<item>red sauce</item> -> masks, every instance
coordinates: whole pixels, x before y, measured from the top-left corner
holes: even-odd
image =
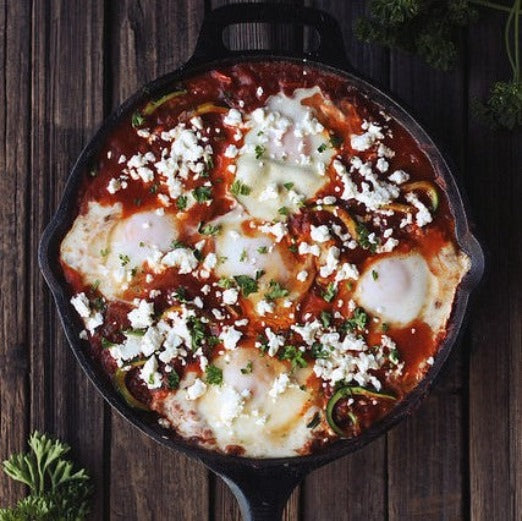
[[[367,229],[378,234],[393,226],[400,244],[392,254],[417,250],[428,259],[436,254],[443,245],[454,240],[454,223],[442,185],[422,148],[396,121],[385,121],[380,108],[359,93],[346,79],[305,66],[277,62],[234,65],[189,78],[180,86],[186,93],[163,103],[146,117],[146,127],[154,134],[174,127],[181,121],[188,121],[202,104],[209,103],[223,110],[203,115],[204,133],[213,149],[214,164],[208,167],[207,178],[187,181],[186,189],[194,189],[208,180],[212,183],[213,205],[197,204],[187,212],[179,214],[175,204],[164,210],[178,215],[184,229],[192,230],[231,209],[232,201],[228,194],[235,177],[226,167],[234,161],[222,155],[234,132],[222,123],[222,111],[237,108],[246,113],[264,105],[269,97],[282,91],[289,95],[297,88],[319,87],[334,104],[325,108],[315,96],[306,102],[318,111],[318,119],[342,140],[341,157],[347,165],[354,153],[350,145],[349,134],[359,132],[363,119],[387,125],[390,131],[382,142],[396,153],[389,161],[389,171],[404,169],[414,181],[425,180],[438,185],[439,206],[430,225],[424,228],[397,226],[402,216],[397,213],[381,226],[366,222]],[[160,138],[149,143],[137,135],[129,117],[121,122],[100,152],[93,176],[86,173],[84,185],[78,194],[78,211],[85,214],[89,200],[108,205],[121,202],[124,216],[140,211],[157,207],[157,194],[168,194],[165,186],[154,181],[147,183],[136,182],[111,195],[107,190],[108,181],[121,174],[120,155],[128,159],[138,151],[144,153],[151,151],[158,157],[162,146]],[[427,324],[417,321],[404,328],[392,328],[385,333],[396,342],[404,369],[401,377],[387,377],[384,371],[375,373],[385,379],[385,389],[400,398],[418,382],[426,369],[426,358],[436,355],[442,336],[435,337]],[[182,287],[188,300],[200,294],[202,283],[190,275],[182,275],[170,268],[148,283],[144,273],[138,274],[133,284],[123,295],[123,299],[146,298],[152,288],[161,290],[161,294],[153,299],[157,313],[173,305],[167,291]],[[110,301],[105,304],[105,322],[91,338],[92,352],[110,375],[118,369],[110,354],[101,345],[102,337],[111,342],[122,342],[122,331],[129,327],[127,314],[133,306],[124,302]],[[252,338],[263,332],[263,326],[286,329],[294,322],[303,322],[305,316],[319,317],[321,313],[334,311],[333,304],[324,300],[324,286],[315,282],[301,300],[294,319],[280,316],[251,320],[244,332]],[[345,399],[334,412],[339,423],[353,436],[391,409],[393,401],[357,399],[350,407]],[[303,212],[291,216],[288,222],[289,235],[300,237],[310,234],[310,226],[334,221],[343,224],[326,210],[311,213]],[[126,380],[130,391],[140,402],[149,403],[152,394],[165,395],[166,389],[150,391],[139,378],[137,369],[132,369]],[[64,273],[73,294],[84,290],[92,300],[100,296],[96,289],[86,287],[80,274],[64,264]],[[369,250],[358,247],[343,254],[343,260],[358,264],[361,270],[376,260]],[[255,317],[251,302],[244,298],[219,325],[230,324],[242,316]],[[345,305],[336,307],[349,319],[352,313],[346,305],[353,295],[353,287],[345,283],[338,292]],[[367,345],[379,344],[383,333],[381,326],[370,321],[367,326]],[[324,406],[333,392],[331,387],[322,388],[320,380],[313,374],[307,384],[322,392],[318,400]],[[341,183],[331,167],[327,173],[329,180],[317,197],[330,194]],[[345,207],[355,219],[367,220],[365,207],[350,201]],[[187,366],[175,363],[175,369],[181,377],[186,370],[199,370],[196,360],[189,357]],[[205,313],[221,304],[212,293],[205,298]],[[347,420],[347,407],[360,419],[356,430]],[[356,152],[365,161],[376,161],[376,151]],[[242,454],[242,447],[229,446],[229,453]],[[288,258],[299,258],[289,242]],[[418,194],[422,202],[429,206],[430,201],[423,192]],[[210,360],[221,347],[207,349]],[[214,284],[217,280],[212,274],[205,284]],[[313,358],[306,352],[307,363],[313,363]],[[288,341],[299,339],[291,332]],[[360,185],[361,181],[354,173],[354,181]],[[264,89],[261,95],[256,91],[260,85]],[[247,235],[252,232],[246,226],[243,231]],[[402,195],[397,202],[406,203]],[[189,240],[181,234],[180,241]]]

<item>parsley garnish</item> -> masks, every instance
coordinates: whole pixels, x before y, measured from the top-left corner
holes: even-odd
[[[303,352],[294,346],[288,345],[283,347],[283,348],[279,355],[279,360],[286,360],[290,361],[293,369],[294,369],[298,366],[302,368],[306,367],[307,363],[303,356]]]
[[[256,159],[260,159],[264,153],[265,151],[265,147],[261,145],[256,145],[255,150],[255,155]]]
[[[193,351],[196,351],[203,343],[205,339],[205,327],[203,323],[200,318],[194,316],[190,316],[188,320],[188,327],[191,334],[191,347]]]
[[[330,138],[330,144],[332,148],[337,148],[341,146],[343,142],[343,140],[341,137],[334,135],[333,134]]]
[[[283,185],[287,190],[291,190],[293,188],[294,184],[293,182],[286,182],[288,183],[284,183]]]
[[[241,373],[244,374],[251,374],[253,369],[253,362],[251,361],[249,361],[247,365],[243,368],[241,368]]]
[[[346,331],[363,330],[366,326],[368,322],[368,316],[364,309],[359,307],[354,310],[352,318],[346,320],[341,328]]]
[[[288,250],[294,253],[296,253],[298,252],[298,248],[296,244],[291,244],[288,248]]]
[[[398,351],[395,347],[394,349],[390,350],[389,354],[389,358],[390,362],[394,365],[398,365],[400,360]]]
[[[322,143],[317,149],[317,150],[319,153],[323,153],[328,147],[327,143]]]
[[[121,264],[122,267],[126,266],[130,261],[130,259],[128,255],[124,254],[119,254],[119,257]]]
[[[329,354],[327,349],[320,343],[318,342],[314,342],[311,347],[311,354],[314,359],[321,359],[328,358]]]
[[[333,283],[329,283],[322,295],[323,299],[327,302],[332,302],[335,297],[337,292],[335,284],[332,282]]]
[[[232,184],[230,188],[231,193],[236,196],[241,195],[248,195],[251,193],[251,189],[248,185],[244,184],[239,180],[235,180]]]
[[[258,253],[262,254],[266,254],[268,251],[268,247],[266,246],[261,246],[257,248]]]
[[[272,279],[269,283],[269,290],[265,293],[265,297],[269,300],[273,300],[287,296],[290,292],[279,283]]]
[[[278,209],[278,212],[279,214],[287,216],[289,213],[289,209],[286,207],[282,207]]]
[[[182,195],[177,198],[176,203],[177,208],[181,211],[185,210],[187,206],[187,197]]]
[[[26,485],[29,489],[29,494],[26,498],[19,500],[15,507],[0,509],[0,519],[7,521],[46,520],[65,520],[84,521],[89,511],[89,500],[92,493],[92,489],[89,483],[90,479],[85,470],[74,468],[74,463],[65,457],[71,451],[69,446],[36,431],[29,438],[29,452],[22,454],[14,454],[3,463],[3,470],[9,477]]]
[[[153,183],[149,189],[149,192],[152,194],[156,194],[158,192],[159,188],[159,184],[157,183]]]
[[[188,300],[186,291],[186,287],[180,286],[174,293],[176,298],[179,302],[186,303]]]
[[[110,252],[109,248],[105,248],[100,250],[100,254],[103,258],[104,257],[108,256]]]
[[[389,325],[386,323],[382,323],[381,325],[381,329],[383,332],[387,332],[389,329]]]
[[[192,192],[192,193],[197,202],[201,203],[212,199],[211,191],[211,188],[206,186],[196,187]]]
[[[209,365],[206,369],[206,383],[214,385],[221,385],[223,381],[223,370],[218,367],[214,365]]]
[[[136,128],[140,126],[144,123],[145,119],[142,114],[138,111],[135,111],[132,116],[131,123],[134,128]]]
[[[368,250],[372,253],[375,253],[377,247],[377,243],[370,242],[369,238],[370,234],[369,230],[361,223],[357,223],[356,229],[357,233],[357,241],[360,246],[364,249]]]
[[[102,337],[101,341],[101,345],[103,349],[107,349],[112,347],[116,345],[115,343],[110,341],[104,337]]]
[[[246,275],[238,275],[233,277],[240,288],[244,296],[246,297],[252,293],[258,292],[258,284],[256,280]]]
[[[198,230],[200,234],[205,235],[209,235],[213,236],[218,234],[221,229],[221,225],[215,225],[200,223],[199,230]]]
[[[233,280],[229,278],[223,277],[222,277],[218,280],[217,285],[222,288],[227,289],[231,288],[234,284]]]
[[[332,313],[326,311],[322,311],[320,315],[320,318],[322,323],[325,328],[330,326],[333,318]]]
[[[171,390],[177,389],[179,386],[180,381],[180,377],[179,376],[175,370],[172,370],[172,372],[168,373],[167,381],[168,383],[168,388]]]
[[[373,280],[377,280],[379,277],[378,272],[376,270],[372,270],[372,272],[371,272]]]
[[[248,253],[246,249],[243,249],[240,256],[239,261],[241,262],[245,262],[248,258]]]

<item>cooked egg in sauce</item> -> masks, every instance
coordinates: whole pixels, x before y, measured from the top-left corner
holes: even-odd
[[[430,161],[410,135],[396,122],[342,78],[303,65],[262,63],[234,65],[192,77],[176,90],[139,107],[111,134],[78,195],[78,215],[61,243],[60,260],[71,291],[71,301],[85,327],[80,335],[130,407],[152,411],[166,431],[212,450],[255,458],[306,455],[337,439],[356,437],[391,411],[423,378],[445,337],[457,288],[469,267],[469,259],[456,244],[453,216]]]

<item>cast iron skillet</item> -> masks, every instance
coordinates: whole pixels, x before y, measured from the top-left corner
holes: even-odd
[[[81,154],[70,174],[60,206],[45,231],[40,243],[39,256],[40,267],[55,299],[63,326],[72,349],[82,368],[106,400],[124,417],[147,435],[164,445],[197,459],[223,478],[238,499],[244,519],[254,521],[275,521],[279,519],[290,493],[306,474],[315,469],[360,448],[384,433],[401,419],[415,410],[428,391],[448,356],[461,329],[470,293],[482,276],[484,265],[483,251],[471,232],[461,197],[447,161],[425,131],[410,114],[382,90],[361,79],[347,62],[341,32],[335,20],[324,12],[310,8],[300,8],[283,4],[234,4],[217,9],[205,17],[193,57],[181,68],[148,84],[129,99],[107,119]],[[462,250],[469,255],[472,265],[457,292],[447,337],[441,347],[434,364],[419,385],[386,417],[356,438],[339,441],[314,454],[294,458],[254,459],[220,454],[194,446],[160,427],[152,414],[131,409],[122,399],[100,367],[89,356],[87,346],[78,336],[83,327],[69,301],[70,297],[59,263],[59,246],[76,215],[75,200],[85,171],[95,162],[98,151],[115,126],[145,100],[157,98],[168,92],[172,85],[186,77],[214,68],[239,62],[261,60],[286,61],[302,63],[343,76],[400,122],[419,142],[433,164],[447,195],[455,219],[457,240]],[[223,45],[222,34],[226,26],[244,22],[288,23],[311,26],[319,33],[320,41],[317,50],[306,55],[271,51],[230,51]]]

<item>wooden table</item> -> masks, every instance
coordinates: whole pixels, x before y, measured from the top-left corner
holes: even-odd
[[[88,0],[0,0],[0,139],[3,145],[0,154],[0,282],[1,308],[0,351],[0,459],[23,447],[29,432],[36,428],[58,435],[72,444],[74,456],[91,471],[97,489],[92,520],[239,520],[236,504],[227,488],[201,465],[156,445],[110,410],[79,369],[65,341],[53,304],[37,267],[38,239],[59,201],[68,172],[84,144],[105,117],[140,85],[182,64],[191,54],[205,10],[226,2],[208,0]],[[363,1],[317,0],[310,3],[334,14],[342,27],[351,61],[361,73],[386,86],[419,115],[447,147],[457,165],[474,211],[474,218],[489,254],[489,273],[478,297],[469,329],[435,389],[417,413],[365,449],[313,473],[293,495],[285,515],[285,520],[350,521],[509,521],[522,519],[522,173],[522,142],[519,136],[485,130],[470,114],[470,101],[483,95],[491,81],[509,75],[502,42],[503,15],[489,11],[462,41],[463,61],[454,73],[437,72],[404,54],[358,43],[351,35],[351,21],[365,9]],[[307,32],[242,28],[228,35],[232,45],[302,49]],[[23,492],[23,488],[0,476],[0,505],[12,504]]]

